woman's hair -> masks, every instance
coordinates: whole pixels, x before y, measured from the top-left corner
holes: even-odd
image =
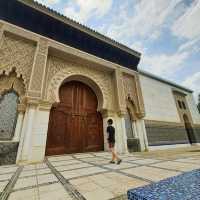
[[[113,120],[112,119],[108,119],[107,123],[108,121],[108,124],[112,125],[110,124],[113,124]]]

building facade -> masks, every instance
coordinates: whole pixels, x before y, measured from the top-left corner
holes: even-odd
[[[116,131],[116,150],[121,153],[160,148],[176,145],[190,145],[200,143],[200,118],[193,98],[192,91],[154,76],[145,72],[138,71],[137,66],[140,60],[140,53],[130,49],[73,21],[66,18],[31,0],[2,0],[0,4],[0,156],[0,164],[23,163],[30,163],[43,161],[45,156],[72,153],[108,150],[106,128],[108,119],[113,118]]]

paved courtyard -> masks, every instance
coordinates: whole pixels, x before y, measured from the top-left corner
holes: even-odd
[[[109,164],[110,157],[110,153],[106,152],[90,153],[67,155],[48,157],[44,163],[21,166],[13,165],[0,167],[0,186],[1,200],[75,200],[79,199],[96,200],[121,199],[126,199],[126,193],[128,189],[142,186],[173,176],[175,176],[184,172],[200,168],[200,151],[198,147],[192,147],[190,148],[169,150],[167,151],[160,151],[122,155],[123,162],[119,165],[113,164]]]

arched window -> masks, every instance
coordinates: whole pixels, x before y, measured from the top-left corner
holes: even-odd
[[[19,97],[16,93],[16,92],[12,90],[0,96],[0,139],[4,140],[8,140],[13,138],[15,129],[17,118],[17,105],[19,102]]]

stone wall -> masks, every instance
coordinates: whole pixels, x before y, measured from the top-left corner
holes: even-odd
[[[18,148],[18,144],[20,143],[16,142],[0,142],[0,165],[2,165],[15,164],[16,160],[17,152]]]
[[[200,143],[200,125],[194,125],[194,133],[196,141],[196,143]]]
[[[189,143],[187,134],[185,129],[184,124],[180,123],[165,122],[161,122],[151,121],[145,120],[145,124],[147,133],[148,142],[150,146],[153,145],[159,145],[178,144],[184,144]]]

